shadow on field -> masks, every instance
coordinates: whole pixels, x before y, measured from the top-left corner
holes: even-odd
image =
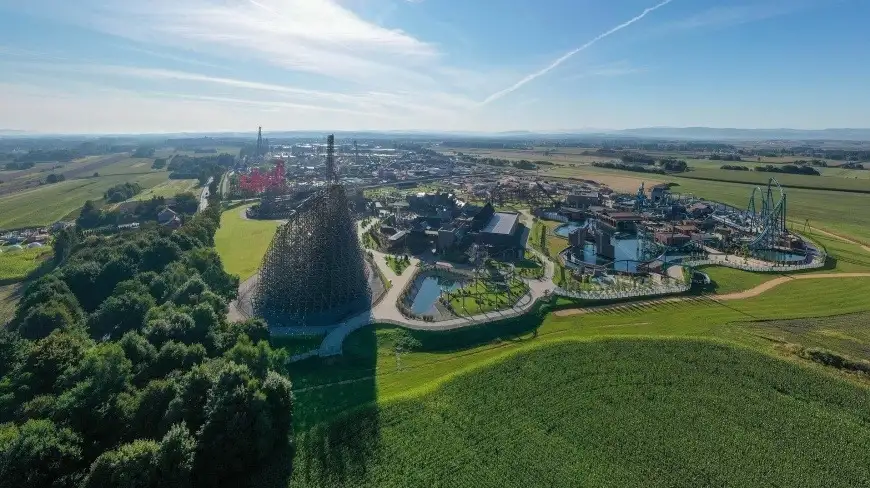
[[[353,486],[363,482],[372,457],[378,454],[380,447],[380,428],[375,377],[377,360],[378,342],[374,327],[364,327],[346,338],[343,356],[326,359],[315,358],[293,364],[290,373],[294,382],[295,400],[294,408],[295,448],[290,486]],[[287,486],[286,477],[283,486]]]

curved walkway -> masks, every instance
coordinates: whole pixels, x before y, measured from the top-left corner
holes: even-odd
[[[763,293],[783,284],[796,280],[830,279],[843,278],[870,278],[870,273],[829,273],[827,274],[817,274],[786,276],[768,281],[749,290],[723,295],[706,295],[704,296],[715,301],[726,301],[741,300],[756,297]],[[555,316],[571,316],[616,309],[620,307],[624,307],[626,303],[576,309],[567,309],[554,312]],[[631,302],[632,305],[637,305],[681,302],[695,300],[695,297],[672,297],[661,299]]]

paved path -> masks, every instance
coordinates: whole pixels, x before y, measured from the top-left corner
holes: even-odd
[[[870,278],[870,273],[829,273],[827,274],[800,274],[781,277],[768,281],[749,290],[723,295],[705,295],[705,297],[716,301],[726,301],[741,300],[756,297],[763,293],[783,284],[796,280],[833,279],[842,278]],[[557,316],[571,316],[616,309],[629,305],[633,306],[698,300],[697,297],[672,297],[654,300],[634,301],[629,303],[625,303],[578,309],[569,309],[553,312]]]
[[[532,308],[537,300],[550,294],[555,288],[552,280],[555,268],[549,260],[540,255],[545,265],[545,276],[543,280],[525,280],[529,286],[529,293],[523,297],[510,309],[484,313],[469,317],[460,317],[444,321],[430,322],[406,318],[398,309],[397,302],[402,292],[414,276],[414,268],[421,262],[415,258],[411,258],[411,266],[400,276],[396,276],[386,263],[385,254],[372,250],[376,263],[392,286],[378,304],[371,310],[353,317],[343,322],[326,336],[320,348],[320,356],[329,356],[341,354],[341,347],[344,340],[351,333],[371,323],[384,322],[396,322],[409,329],[439,331],[450,330],[522,315]],[[358,229],[359,234],[364,233],[371,226],[364,228],[360,225]]]

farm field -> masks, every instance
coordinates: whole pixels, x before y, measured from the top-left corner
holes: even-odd
[[[18,251],[10,251],[6,248],[0,249],[3,251],[0,255],[0,284],[22,281],[32,272],[36,270],[52,253],[51,247],[47,246],[42,248],[26,249]]]
[[[221,226],[215,237],[215,246],[228,273],[238,275],[243,281],[256,274],[265,253],[280,224],[280,221],[269,221],[247,220],[241,216],[249,206],[232,208],[223,212],[221,219]]]
[[[744,326],[757,334],[780,342],[827,349],[857,359],[870,360],[870,314],[863,313],[827,317],[763,322],[757,324],[749,323]]]
[[[348,337],[344,355],[325,364],[316,359],[291,365],[298,405],[294,415],[298,438],[294,478],[296,486],[394,486],[430,484],[449,476],[455,486],[478,486],[485,480],[507,485],[529,483],[524,476],[536,476],[552,485],[571,484],[561,476],[588,477],[592,485],[634,486],[640,477],[673,486],[669,473],[715,485],[766,486],[773,484],[816,486],[816,476],[831,486],[861,485],[870,474],[857,449],[841,446],[839,438],[855,439],[862,447],[868,440],[866,421],[870,379],[853,377],[796,356],[777,339],[780,329],[794,331],[789,343],[813,346],[814,336],[829,339],[825,346],[838,351],[829,340],[846,338],[867,348],[869,341],[858,320],[842,319],[832,333],[829,319],[813,320],[807,317],[836,313],[870,312],[870,279],[846,278],[839,280],[789,282],[760,296],[722,304],[702,295],[683,302],[630,303],[623,307],[575,316],[544,314],[450,332],[409,331],[386,325],[365,328]],[[821,458],[834,454],[845,460],[845,468],[829,471]],[[396,346],[409,336],[419,342],[411,353],[398,353]],[[633,471],[609,464],[606,459],[633,459]],[[810,323],[818,327],[777,326],[771,319],[787,324]],[[814,449],[799,448],[796,439],[805,439]],[[710,462],[709,452],[723,453]]]
[[[185,179],[181,180],[170,180],[146,190],[133,197],[130,201],[142,201],[157,197],[171,198],[180,193],[188,192],[192,192],[198,187],[198,180],[192,179]]]
[[[434,388],[352,412],[334,422],[298,431],[292,486],[540,486],[862,486],[870,480],[865,454],[870,446],[870,414],[865,407],[870,401],[869,389],[746,349],[706,341],[621,339],[593,341],[567,341],[530,349],[471,371],[461,372]]]
[[[679,177],[686,178],[766,185],[771,177],[775,178],[780,184],[785,187],[870,193],[870,181],[865,178],[859,179],[830,176],[824,176],[829,170],[842,171],[855,171],[853,170],[837,170],[833,168],[824,168],[823,176],[816,176],[770,173],[751,171],[740,171],[724,170],[716,168],[697,168],[685,173],[681,173]],[[736,163],[741,165],[748,166],[742,163]]]
[[[136,182],[146,188],[150,188],[168,180],[168,172],[152,172],[139,175],[121,174],[84,179],[68,180],[52,185],[44,185],[34,189],[8,195],[0,196],[0,228],[7,229],[49,225],[82,207],[86,200],[101,200],[105,191],[113,186],[127,182]]]

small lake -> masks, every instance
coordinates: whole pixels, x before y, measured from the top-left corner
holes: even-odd
[[[570,222],[559,226],[554,229],[553,233],[556,235],[567,239],[570,233],[574,230],[585,226],[586,224],[583,222]]]
[[[411,310],[414,314],[421,315],[432,314],[435,310],[435,306],[440,296],[442,291],[454,291],[459,289],[463,286],[464,282],[456,279],[438,276],[426,276],[422,281],[411,305]]]
[[[805,261],[806,256],[802,254],[792,253],[785,251],[770,249],[763,250],[754,251],[754,255],[760,259],[770,262],[775,262],[796,263]]]

